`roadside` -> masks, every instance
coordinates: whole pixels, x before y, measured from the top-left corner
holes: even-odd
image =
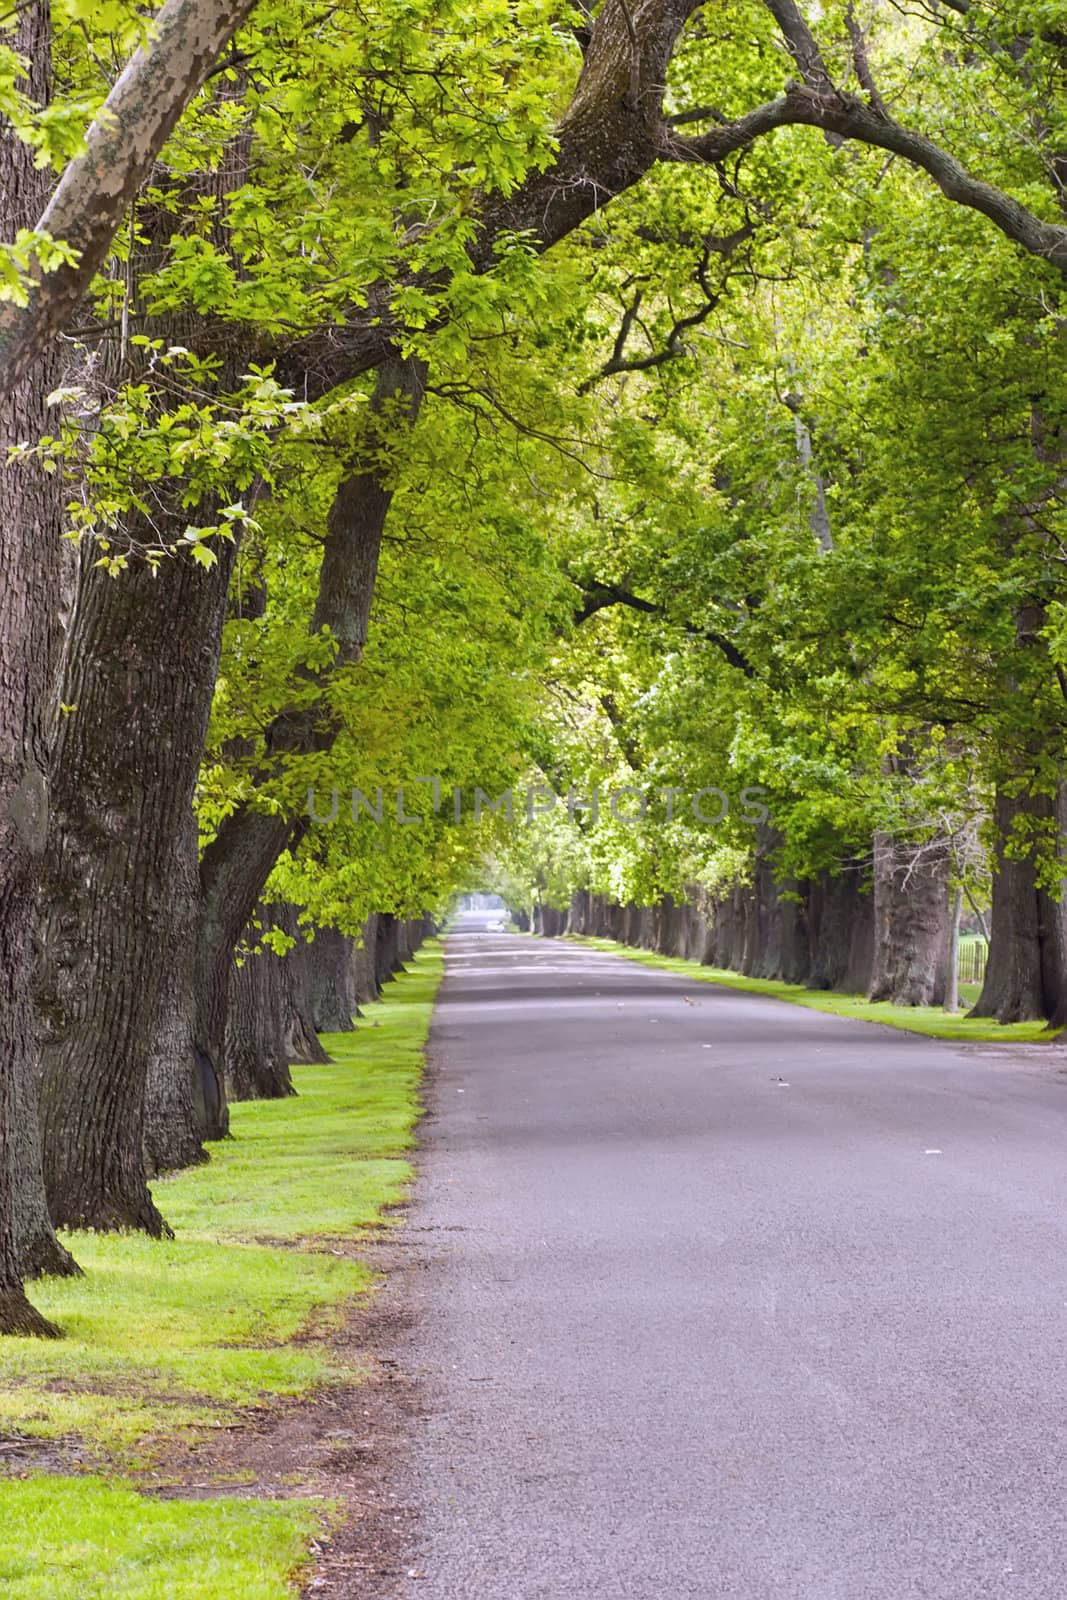
[[[233,1140],[214,1146],[210,1164],[158,1181],[154,1191],[176,1239],[78,1235],[68,1241],[87,1276],[37,1284],[36,1301],[65,1331],[60,1343],[13,1339],[0,1341],[0,1590],[18,1600],[166,1600],[180,1594],[208,1600],[282,1600],[298,1576],[309,1577],[317,1538],[341,1520],[359,1526],[370,1549],[382,1536],[367,1430],[396,1424],[390,1373],[370,1360],[376,1287],[393,1235],[387,1213],[406,1195],[430,1016],[442,969],[440,946],[428,944],[352,1033],[325,1037],[331,1065],[293,1068],[297,1098],[233,1106]]]
[[[1063,1030],[1050,1031],[1044,1021],[1000,1025],[985,1018],[970,1018],[963,1011],[953,1014],[936,1007],[909,1007],[869,1001],[862,996],[808,988],[785,982],[747,977],[728,970],[708,967],[688,959],[668,957],[603,938],[569,934],[564,936],[568,941],[613,954],[617,954],[650,967],[740,991],[762,995],[850,1019],[878,1023],[908,1032],[964,1043],[1053,1043]],[[977,999],[977,986],[961,985],[961,1005],[965,1008]]]

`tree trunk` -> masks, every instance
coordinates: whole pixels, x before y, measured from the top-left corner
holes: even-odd
[[[366,640],[383,533],[393,492],[378,458],[383,448],[374,419],[400,404],[410,424],[418,417],[425,375],[419,361],[388,360],[381,366],[371,404],[367,446],[373,465],[361,461],[340,484],[329,512],[312,634],[328,629],[340,645],[336,661],[343,665],[360,659]],[[310,826],[308,817],[288,818],[244,807],[224,819],[201,861],[201,922],[196,943],[197,1045],[213,1065],[224,1058],[226,1013],[234,953],[243,930],[259,902],[275,864],[285,848],[295,848]],[[291,755],[331,749],[338,726],[319,703],[281,712],[268,729],[262,779],[268,782],[276,766]]]
[[[146,1168],[149,1174],[177,1170],[207,1160],[202,1141],[219,1123],[226,1101],[206,1058],[197,1059],[194,1030],[193,949],[198,917],[198,843],[196,819],[190,806],[177,845],[175,866],[173,943],[160,988],[157,1019],[149,1051],[146,1088],[144,1140]]]
[[[266,948],[258,952],[246,954],[233,975],[227,1017],[226,1050],[227,1090],[232,1101],[284,1098],[295,1093],[289,1069],[284,1034],[286,1017],[283,996],[283,975],[286,959]]]
[[[157,1043],[162,977],[173,955],[175,929],[181,917],[179,856],[192,805],[220,652],[234,544],[221,542],[215,568],[206,571],[182,554],[168,559],[156,575],[142,567],[113,578],[95,565],[96,551],[86,548],[66,657],[62,701],[73,709],[61,719],[53,760],[53,821],[46,875],[45,962],[38,1000],[42,1028],[41,1101],[45,1180],[51,1213],[57,1225],[104,1230],[133,1228],[158,1237],[167,1230],[147,1188],[144,1160],[146,1083],[150,1056]]]
[[[810,963],[806,983],[809,988],[866,993],[871,977],[870,961],[873,950],[871,896],[864,894],[858,867],[833,875],[822,873],[808,883],[806,898],[806,920]]]
[[[21,1275],[27,1279],[43,1276],[78,1276],[81,1272],[71,1254],[58,1240],[49,1214],[43,1180],[36,1080],[29,1060],[24,1060],[15,1075],[15,1106],[13,1164],[13,1185],[17,1255]]]
[[[1067,964],[1064,907],[1038,885],[1038,869],[1032,852],[1012,829],[1016,818],[1038,830],[1056,826],[1062,850],[1067,785],[1061,784],[1055,800],[1043,794],[998,790],[993,814],[997,837],[993,887],[989,954],[982,991],[970,1016],[994,1018],[1002,1024],[1047,1018],[1059,1026],[1067,1008]]]
[[[9,463],[0,475],[0,953],[0,1333],[54,1335],[58,1331],[29,1304],[22,1286],[23,1275],[42,1270],[71,1270],[73,1263],[57,1244],[45,1211],[34,1104],[36,1061],[32,1009],[36,930],[36,898],[47,833],[48,730],[59,638],[61,489],[32,457]],[[0,211],[9,230],[34,225],[47,176],[34,166],[32,150],[8,130],[0,143]],[[36,442],[49,429],[43,402],[57,377],[55,352],[40,360],[31,376],[0,397],[0,447]],[[51,34],[48,7],[33,3],[22,12],[8,41],[28,63],[28,92],[43,105],[49,99]]]
[[[327,1063],[331,1059],[319,1040],[314,1027],[311,974],[311,948],[300,925],[296,908],[284,903],[277,903],[266,908],[272,923],[296,941],[283,957],[279,957],[282,1030],[282,1038],[287,1061],[294,1063]]]
[[[375,975],[379,986],[392,981],[401,967],[398,950],[399,942],[399,933],[397,919],[393,913],[381,912],[377,916],[375,959]]]
[[[354,943],[353,958],[354,991],[357,1005],[373,1003],[380,996],[380,986],[377,980],[375,963],[377,936],[377,914],[371,914],[362,924],[360,935]]]
[[[145,1103],[150,1060],[162,1071],[168,1053],[170,1078],[157,1079],[153,1115],[167,1113],[148,1141],[153,1166],[198,1149],[181,1126],[190,1093],[200,1102],[210,1136],[226,1132],[220,1077],[200,1053],[173,1057],[188,1032],[174,1008],[189,1001],[188,976],[171,973],[176,951],[189,937],[188,827],[217,674],[236,544],[223,538],[213,541],[214,566],[205,569],[192,560],[181,538],[190,520],[213,523],[232,494],[225,483],[192,507],[157,494],[150,514],[127,517],[130,567],[116,578],[95,565],[98,550],[82,551],[73,618],[67,641],[61,700],[70,709],[61,719],[53,759],[53,824],[47,868],[46,963],[38,1001],[42,1022],[42,1126],[46,1185],[54,1218],[70,1226],[166,1231],[147,1188]],[[142,326],[205,353],[223,350],[217,380],[221,394],[238,383],[249,358],[243,339],[224,338],[192,308]],[[188,179],[197,194],[218,202],[246,172],[251,134],[246,125],[227,147],[221,163]],[[139,217],[133,283],[167,259],[174,221],[165,208],[148,208]],[[150,378],[119,338],[104,334],[94,368],[105,385]],[[150,569],[137,553],[162,541],[172,552]],[[240,91],[219,79],[215,97],[232,100]],[[158,396],[161,407],[173,403],[165,387]],[[221,221],[215,231],[221,244],[228,244]]]
[[[353,1030],[353,1017],[358,1009],[356,996],[353,941],[336,929],[319,927],[308,951],[309,976],[312,1020],[316,1032],[348,1032]]]
[[[397,926],[397,954],[399,970],[405,968],[414,955],[414,948],[412,942],[412,935],[413,923],[411,919],[399,919]]]
[[[760,978],[798,982],[806,978],[808,966],[807,952],[804,946],[801,910],[794,897],[799,889],[793,879],[779,880],[775,859],[783,841],[779,832],[768,824],[759,824],[756,831],[756,853],[752,889],[755,905],[755,938],[750,948],[745,972]]]
[[[907,1006],[940,1005],[943,1001],[949,930],[949,877],[952,855],[947,841],[939,837],[918,845],[902,841],[880,832],[874,838],[874,909],[875,929],[874,962],[869,999]]]

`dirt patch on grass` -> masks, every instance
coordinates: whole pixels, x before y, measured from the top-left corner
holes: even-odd
[[[0,1430],[0,1477],[23,1477],[30,1473],[71,1473],[84,1470],[86,1463],[86,1452],[78,1439],[60,1441]]]
[[[394,1222],[346,1244],[345,1252],[364,1260],[377,1279],[372,1290],[345,1308],[330,1307],[330,1327],[304,1329],[295,1342],[320,1341],[336,1368],[353,1376],[294,1399],[276,1398],[263,1407],[224,1408],[228,1419],[215,1426],[188,1429],[151,1440],[151,1461],[128,1474],[138,1490],[162,1498],[207,1500],[221,1495],[277,1499],[299,1498],[328,1504],[326,1533],[313,1549],[313,1564],[303,1593],[318,1600],[382,1600],[406,1571],[403,1561],[412,1544],[413,1509],[399,1501],[394,1491],[421,1412],[415,1384],[390,1355],[400,1344],[410,1322],[403,1285],[406,1269],[416,1265],[415,1240]],[[43,1473],[65,1475],[101,1471],[105,1464],[76,1435],[47,1439],[0,1428],[0,1479]],[[43,1385],[48,1391],[106,1393],[127,1397],[141,1393],[139,1385],[57,1379]],[[153,1402],[165,1398],[212,1408],[210,1399],[184,1394],[164,1397],[150,1391]]]
[[[411,1548],[413,1508],[402,1503],[393,1491],[420,1414],[415,1382],[390,1357],[408,1327],[409,1315],[403,1308],[402,1267],[412,1259],[402,1228],[392,1226],[376,1244],[364,1237],[359,1254],[380,1278],[380,1286],[349,1309],[342,1322],[323,1341],[337,1365],[363,1377],[244,1413],[238,1422],[168,1440],[154,1466],[133,1475],[139,1489],[162,1497],[207,1499],[218,1495],[312,1499],[330,1503],[327,1536],[313,1549],[314,1563],[303,1593],[318,1600],[355,1600],[389,1593],[388,1580],[404,1577],[403,1556]]]

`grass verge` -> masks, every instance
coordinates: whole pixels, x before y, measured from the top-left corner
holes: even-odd
[[[133,1236],[66,1235],[86,1277],[35,1283],[34,1301],[67,1335],[62,1341],[0,1340],[0,1432],[12,1440],[54,1440],[79,1475],[0,1479],[0,1593],[15,1600],[108,1596],[117,1599],[269,1600],[284,1595],[322,1514],[304,1502],[229,1498],[192,1503],[154,1500],[115,1476],[165,1459],[168,1442],[188,1432],[231,1426],[247,1409],[360,1376],[333,1354],[328,1338],[350,1302],[373,1282],[366,1265],[338,1251],[403,1197],[408,1182],[425,1042],[443,959],[438,946],[429,944],[352,1033],[327,1037],[332,1064],[293,1068],[298,1098],[233,1106],[231,1140],[215,1146],[210,1164],[156,1182],[153,1194],[177,1236],[164,1243]]]
[[[810,989],[781,981],[752,978],[684,959],[668,957],[623,945],[609,939],[569,935],[575,942],[632,959],[646,965],[725,987],[768,996],[813,1009],[856,1020],[881,1023],[904,1031],[963,1042],[1051,1042],[1060,1032],[1050,1032],[1042,1021],[1001,1025],[986,1019],[970,1018],[961,1013],[950,1014],[936,1007],[911,1007],[869,1001],[862,996]],[[977,986],[963,986],[961,1000],[972,1005],[977,997]]]

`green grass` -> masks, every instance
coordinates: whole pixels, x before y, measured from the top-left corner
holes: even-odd
[[[28,1600],[236,1600],[293,1600],[291,1581],[306,1561],[308,1542],[321,1529],[321,1517],[306,1501],[275,1503],[225,1499],[196,1502],[149,1500],[126,1485],[78,1478],[36,1478],[3,1485],[3,1516],[0,1520],[0,1594]]]
[[[898,1006],[885,1002],[871,1002],[860,996],[807,988],[778,981],[746,977],[726,970],[706,967],[694,961],[663,956],[600,938],[572,936],[583,944],[631,958],[643,964],[721,986],[764,995],[828,1013],[857,1020],[882,1023],[895,1028],[934,1037],[971,1042],[1049,1042],[1059,1035],[1048,1031],[1044,1021],[1002,1025],[982,1019],[947,1013],[939,1008]],[[962,985],[961,1002],[973,1005],[978,993],[977,985]]]
[[[62,1441],[67,1455],[108,1473],[152,1465],[177,1433],[232,1425],[245,1409],[360,1375],[334,1358],[326,1336],[373,1277],[366,1266],[335,1248],[381,1221],[384,1209],[403,1197],[409,1178],[425,1039],[443,962],[432,944],[368,1012],[355,1033],[328,1037],[333,1064],[293,1068],[297,1098],[233,1106],[231,1140],[214,1145],[210,1164],[157,1182],[153,1191],[177,1238],[161,1243],[136,1236],[66,1235],[86,1277],[35,1283],[32,1299],[65,1332],[63,1341],[0,1339],[0,1432]],[[248,1600],[281,1594],[316,1514],[305,1504],[214,1500],[195,1505],[144,1499],[129,1484],[89,1476],[0,1481],[0,1595],[19,1600],[105,1595],[137,1600],[174,1595]]]

